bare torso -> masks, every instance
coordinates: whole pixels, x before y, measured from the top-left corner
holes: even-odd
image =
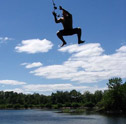
[[[72,15],[67,15],[69,16],[63,17],[61,18],[61,22],[64,28],[64,30],[73,29],[73,28]]]

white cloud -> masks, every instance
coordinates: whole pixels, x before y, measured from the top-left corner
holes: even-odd
[[[32,63],[23,63],[20,65],[25,65],[25,68],[29,68],[27,69],[32,68],[43,66],[42,65],[42,63],[40,62],[36,62]]]
[[[124,52],[125,54],[126,50],[126,46],[122,46],[121,48],[116,51],[119,52]]]
[[[117,49],[115,53],[108,55],[107,56],[104,52],[104,50],[99,43],[89,43],[91,44],[79,45],[72,45],[64,47],[58,50],[61,52],[67,52],[71,54],[71,58],[70,56],[67,61],[60,65],[57,65],[43,66],[32,71],[29,73],[32,73],[37,76],[40,76],[45,77],[49,79],[61,79],[79,82],[82,83],[91,83],[100,81],[108,79],[113,77],[117,77],[126,78],[126,46],[122,46],[121,48]]]
[[[22,82],[14,80],[0,80],[0,84],[9,85],[25,85],[27,83],[23,82]]]
[[[95,87],[83,86],[75,86],[71,84],[46,84],[48,85],[40,84],[33,85],[35,84],[31,85],[25,85],[24,88],[26,92],[49,92],[64,91],[70,91],[74,89],[76,89],[76,90],[81,92],[82,93],[86,92],[84,91],[89,91],[93,93],[97,90],[102,90],[102,91],[108,88],[104,87],[106,88],[100,88],[96,86]]]
[[[9,91],[11,91],[19,93],[24,93],[24,90],[19,88],[14,88],[16,89],[8,89],[4,90],[4,92]]]
[[[45,85],[41,84],[33,85],[35,84],[31,85],[26,85],[25,84],[24,89],[26,89],[26,91],[30,91],[34,92],[37,91],[41,92],[46,91],[50,91],[61,90],[65,90],[72,89],[73,86],[70,84],[51,84],[53,85],[49,84]]]
[[[20,65],[24,66],[28,64],[29,63],[23,63]]]
[[[91,44],[86,44],[81,46],[77,45],[72,45],[65,47],[64,47],[58,50],[62,52],[75,53],[73,54],[77,56],[75,57],[77,57],[81,56],[79,57],[84,56],[95,56],[99,55],[105,51],[101,48],[101,47],[99,43],[89,43]]]
[[[42,94],[49,95],[53,92],[54,93],[57,91],[65,91],[63,92],[68,91],[70,91],[75,89],[76,90],[82,93],[86,92],[87,91],[91,92],[92,93],[93,93],[98,90],[102,90],[103,91],[107,89],[107,87],[103,87],[101,88],[97,86],[91,86],[93,87],[87,86],[82,86],[80,85],[78,86],[70,84],[28,84],[30,85],[25,84],[27,85],[22,85],[21,87],[10,89],[5,89],[2,91],[11,91],[19,93],[29,94],[36,93]]]
[[[13,40],[13,38],[5,37],[0,37],[0,44],[7,43],[7,41],[9,41]]]
[[[22,43],[15,47],[15,49],[16,51],[22,53],[20,52],[25,52],[31,54],[40,53],[47,52],[53,47],[53,43],[52,45],[51,41],[44,39],[43,40],[37,39],[31,39],[29,40],[23,40]]]

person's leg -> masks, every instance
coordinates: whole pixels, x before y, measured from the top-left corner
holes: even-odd
[[[66,44],[67,44],[63,37],[64,33],[64,30],[61,30],[57,32],[58,39],[59,38],[63,43],[61,46],[61,47],[65,45]]]
[[[82,41],[81,38],[81,28],[74,28],[73,30],[73,34],[77,34],[78,40],[78,44],[84,43],[86,41]]]

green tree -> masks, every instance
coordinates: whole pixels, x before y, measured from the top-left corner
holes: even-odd
[[[121,87],[122,97],[122,101],[121,108],[125,113],[126,111],[126,81]]]
[[[73,90],[71,91],[70,92],[70,96],[71,102],[75,102],[78,103],[82,102],[82,97],[81,93],[76,91],[77,90]]]
[[[103,105],[105,108],[105,109],[110,110],[117,110],[117,111],[121,110],[122,102],[123,104],[123,98],[122,100],[123,93],[121,89],[123,88],[121,88],[122,86],[122,79],[120,78],[112,78],[112,80],[111,78],[107,84],[109,89],[109,90],[105,92],[104,93],[102,101]]]
[[[116,89],[115,90],[119,89],[122,84],[122,79],[120,78],[111,78],[113,79],[109,79],[109,83],[107,83],[109,89],[114,89],[112,90]]]
[[[95,99],[93,94],[88,91],[86,91],[83,95],[83,101],[84,103],[89,102],[95,103]]]
[[[95,103],[96,104],[101,101],[103,96],[103,92],[101,91],[97,91],[99,90],[95,91],[94,95]]]

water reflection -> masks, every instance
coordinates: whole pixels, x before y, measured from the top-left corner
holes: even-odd
[[[92,114],[74,115],[60,113],[57,113],[53,111],[49,111],[31,110],[16,110],[18,111],[12,110],[0,110],[0,124],[126,124],[126,118],[122,116],[123,117],[117,116],[109,116],[96,114]]]

